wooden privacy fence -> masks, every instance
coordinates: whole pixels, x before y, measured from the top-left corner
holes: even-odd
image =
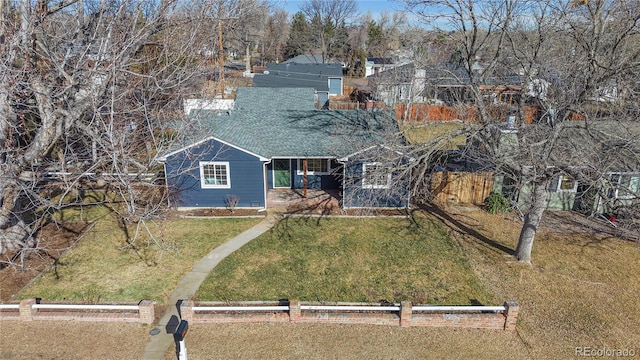
[[[154,305],[152,301],[148,300],[143,300],[136,304],[123,305],[105,304],[72,304],[52,303],[42,304],[39,299],[26,299],[17,304],[0,304],[0,320],[15,320],[26,321],[49,320],[67,320],[101,322],[137,322],[147,324],[153,323],[154,319]]]
[[[437,202],[461,203],[479,205],[483,205],[486,199],[493,189],[493,182],[494,174],[490,172],[437,172],[432,174],[430,185],[430,191],[433,196],[433,200]]]
[[[449,106],[445,105],[417,104],[410,104],[407,109],[407,104],[395,104],[396,119],[401,120],[421,122],[439,122],[457,120],[465,122],[474,122],[480,120],[480,115],[476,106],[461,104]],[[505,123],[510,110],[510,106],[500,105],[491,105],[486,107],[490,116],[500,123]],[[534,107],[524,107],[523,112],[525,123],[529,124],[533,123],[536,119],[538,109]]]
[[[502,306],[443,306],[413,305],[408,301],[397,304],[345,303],[310,303],[293,300],[284,300],[277,302],[243,302],[231,303],[215,302],[199,303],[183,300],[180,305],[180,314],[182,319],[193,323],[273,322],[322,323],[358,324],[384,325],[406,327],[418,326],[427,327],[454,327],[511,330],[515,329],[519,308],[517,302],[507,302]]]

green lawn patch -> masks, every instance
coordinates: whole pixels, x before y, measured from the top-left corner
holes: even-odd
[[[280,224],[225,259],[213,270],[196,295],[197,300],[226,301],[297,299],[308,301],[398,302],[405,300],[423,304],[452,304],[493,303],[497,301],[475,276],[465,257],[449,236],[445,227],[431,217],[420,214],[414,219],[380,218],[355,219],[351,218],[286,218]]]
[[[128,228],[129,238],[133,239],[136,234],[135,240],[127,241],[127,237],[113,215],[101,213],[101,217],[76,246],[67,251],[55,264],[28,287],[19,294],[21,299],[37,297],[49,300],[61,300],[65,299],[89,302],[106,301],[138,301],[145,298],[163,303],[173,290],[179,280],[198,261],[214,248],[259,222],[262,219],[176,219],[166,220],[156,223],[146,222],[154,237],[150,237],[143,226]],[[81,211],[66,214],[67,218],[81,217]]]

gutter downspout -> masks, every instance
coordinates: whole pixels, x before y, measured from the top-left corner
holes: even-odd
[[[346,167],[346,160],[347,162],[346,158],[345,161],[340,161],[345,158],[341,158],[343,159],[336,159],[336,161],[341,164],[342,164],[343,168],[342,183],[342,202],[341,207],[343,210],[346,209],[345,204],[345,187]]]
[[[268,159],[270,160],[264,162],[263,165],[263,178],[264,198],[264,208],[256,210],[259,212],[262,212],[267,211],[267,205],[268,189],[267,168],[267,164],[270,164],[272,161],[272,159]]]

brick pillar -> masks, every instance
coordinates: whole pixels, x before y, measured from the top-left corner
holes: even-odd
[[[512,331],[516,329],[516,324],[519,311],[519,306],[517,302],[513,301],[508,301],[510,302],[505,302],[504,306],[506,307],[505,318],[506,316],[504,329],[507,330]]]
[[[180,312],[181,320],[185,320],[189,322],[190,323],[192,323],[194,316],[193,308],[194,306],[194,301],[192,300],[182,300],[180,306]]]
[[[301,309],[300,302],[297,300],[290,300],[289,303],[289,314],[290,322],[299,322],[301,319]]]
[[[21,321],[32,321],[33,319],[33,315],[38,311],[35,309],[33,309],[33,305],[36,304],[36,299],[25,299],[20,302],[19,307],[19,316]]]
[[[403,301],[402,303],[401,301],[400,312],[400,327],[411,327],[412,325],[412,303],[409,301]]]
[[[139,308],[139,312],[140,322],[144,324],[152,324],[155,320],[154,305],[153,301],[149,300],[143,300],[138,304]]]

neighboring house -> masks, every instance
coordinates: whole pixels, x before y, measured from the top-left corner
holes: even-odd
[[[366,59],[365,68],[366,69],[365,74],[366,77],[378,74],[386,70],[391,69],[394,65],[394,61],[390,58],[379,58],[371,57]]]
[[[558,170],[549,185],[548,189],[547,208],[555,210],[575,210],[590,214],[609,212],[616,208],[630,205],[640,200],[640,164],[632,158],[626,158],[617,154],[610,154],[614,142],[640,136],[640,129],[637,125],[608,120],[599,120],[586,126],[578,124],[566,128],[558,134],[555,140],[557,144],[548,156],[549,168]],[[527,186],[518,189],[517,200],[521,202],[528,198],[530,190]],[[509,186],[503,186],[500,190],[509,192]],[[510,136],[516,139],[516,132],[511,132]],[[624,143],[625,147],[634,145]],[[600,173],[592,171],[599,169]],[[571,175],[576,175],[580,178],[575,178]]]
[[[298,55],[281,63],[286,64],[338,64],[342,67],[344,67],[344,63],[335,61],[323,61],[322,55],[318,54],[301,54],[303,55]]]
[[[431,101],[441,102],[449,106],[459,104],[474,104],[476,96],[470,86],[471,81],[467,72],[463,68],[457,67],[450,63],[443,63],[436,66],[425,69],[426,84],[424,88],[424,96]],[[483,81],[478,85],[478,89],[484,96],[488,100],[487,105],[491,105],[502,104],[511,105],[516,102],[518,97],[522,95],[524,79],[520,76],[516,74],[511,74],[498,77],[488,77],[476,80]],[[483,71],[483,65],[476,61],[472,66],[472,72],[477,73]]]
[[[592,136],[599,131],[611,134],[619,131],[621,141],[635,132],[640,137],[640,127],[634,125],[626,126],[614,121],[601,121],[591,124],[588,128],[575,125],[558,134],[557,144],[546,160],[546,167],[550,173],[555,173],[548,186],[547,208],[553,210],[574,210],[589,214],[616,212],[616,209],[636,204],[640,201],[640,163],[632,159],[626,159],[616,155],[610,156],[606,153],[608,146],[603,140],[594,141]],[[463,151],[451,151],[438,157],[445,160],[436,167],[435,183],[431,183],[435,198],[446,201],[458,202],[462,199],[472,199],[474,204],[481,205],[491,191],[501,192],[517,204],[522,207],[529,199],[531,186],[517,184],[500,173],[495,171],[491,164],[482,164],[466,159]],[[526,155],[518,153],[519,142],[517,130],[508,126],[500,125],[492,125],[500,148],[500,153],[505,157]],[[525,160],[521,158],[523,172],[529,168]],[[578,174],[582,180],[575,179],[570,174]],[[603,169],[601,173],[590,171],[594,169]],[[470,143],[471,149],[476,147]]]
[[[409,203],[408,181],[397,181],[395,171],[404,159],[396,154],[393,158],[398,160],[381,161],[382,156],[372,156],[390,151],[385,146],[399,133],[397,122],[387,112],[354,110],[344,111],[315,110],[311,107],[314,89],[294,89],[240,88],[237,95],[235,109],[224,114],[206,110],[191,112],[195,126],[183,139],[180,145],[157,159],[164,164],[167,186],[178,193],[176,201],[170,205],[180,208],[209,207],[227,207],[230,196],[238,200],[237,207],[267,209],[267,192],[276,189],[307,189],[338,190],[342,198],[342,207],[407,207]]]
[[[375,98],[384,102],[388,105],[392,106],[399,103],[415,102],[423,102],[426,100],[424,93],[426,82],[426,72],[422,69],[417,69],[413,63],[409,63],[402,65],[398,65],[393,68],[367,77],[368,85],[372,90]]]
[[[281,88],[314,88],[320,109],[325,106],[331,95],[343,95],[343,73],[341,64],[308,64],[286,63],[279,64],[271,63],[267,65],[267,70],[262,74],[256,74],[253,78],[253,87]]]

